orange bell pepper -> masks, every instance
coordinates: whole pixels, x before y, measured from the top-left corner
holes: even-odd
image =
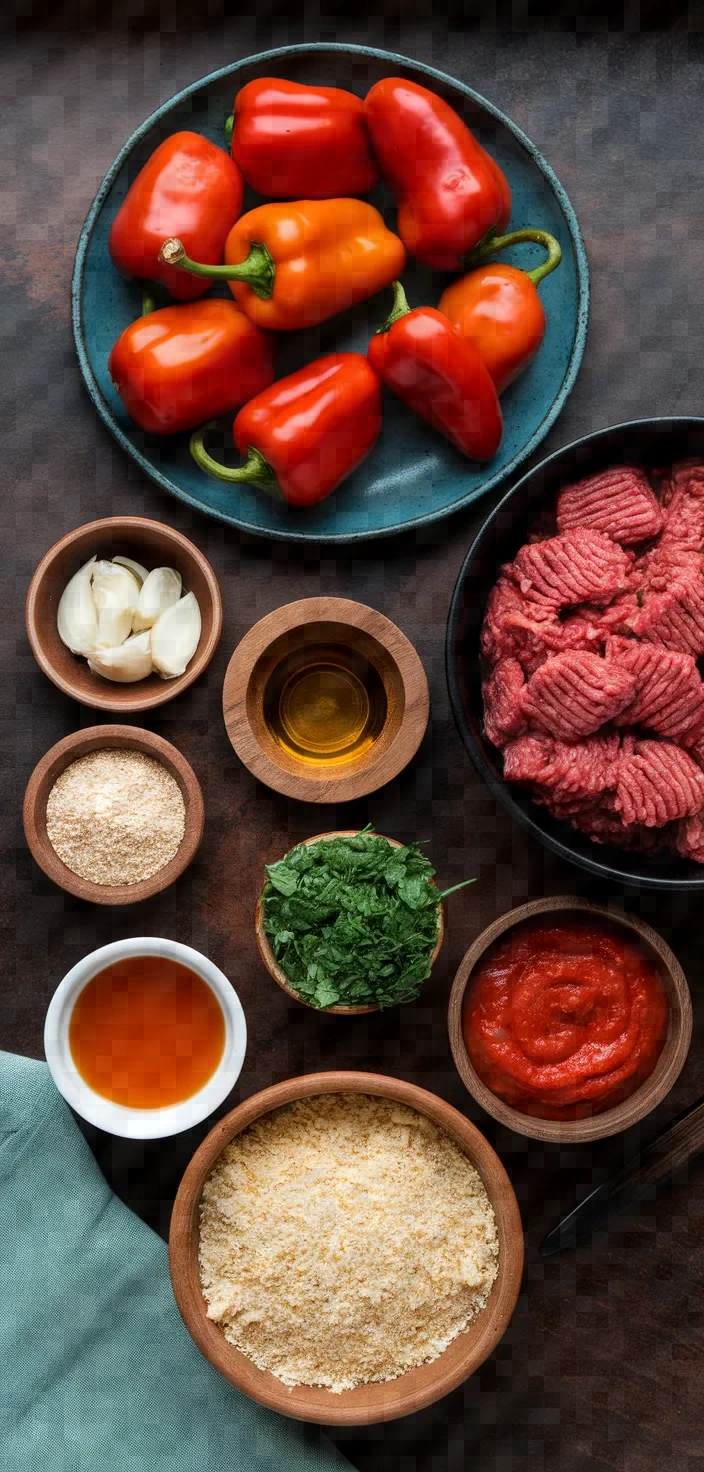
[[[215,267],[191,260],[179,239],[165,241],[159,258],[171,267],[213,280],[226,280],[241,309],[260,327],[277,330],[294,330],[312,326],[365,300],[395,280],[405,265],[405,249],[400,239],[387,228],[377,209],[355,197],[265,204],[242,216],[231,230],[225,245],[225,266]]]
[[[477,267],[446,289],[438,304],[439,309],[465,338],[473,342],[478,349],[499,393],[529,364],[542,344],[546,328],[545,313],[537,291],[540,281],[559,265],[562,253],[559,243],[551,234],[537,229],[526,229],[490,239],[470,255],[468,263]],[[548,252],[546,260],[532,271],[525,271],[508,264],[497,262],[483,264],[494,252],[515,244],[529,241],[544,245]]]

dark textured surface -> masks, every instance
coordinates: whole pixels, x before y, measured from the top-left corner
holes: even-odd
[[[451,978],[466,946],[495,915],[534,895],[574,891],[633,906],[671,941],[691,982],[696,1036],[680,1082],[642,1137],[704,1092],[703,1002],[697,902],[606,891],[543,853],[495,806],[471,768],[450,720],[443,670],[444,625],[454,579],[481,510],[410,537],[333,555],[246,539],[195,516],[140,478],[109,439],[82,392],[69,329],[68,291],[75,241],[96,186],[125,137],[159,103],[192,79],[249,52],[289,41],[331,39],[386,45],[453,72],[509,112],[534,140],[563,180],[582,225],[592,270],[594,308],[582,374],[548,447],[610,422],[652,413],[701,412],[701,245],[704,199],[701,147],[704,35],[646,33],[610,31],[603,15],[565,26],[462,29],[459,21],[387,9],[387,21],[310,13],[307,22],[277,13],[222,21],[205,5],[196,30],[163,7],[160,31],[153,5],[123,5],[97,31],[83,5],[61,26],[54,9],[24,4],[17,36],[4,35],[0,257],[4,289],[2,325],[2,514],[7,573],[2,580],[2,1044],[41,1057],[45,1006],[59,979],[81,955],[115,937],[142,933],[170,935],[199,947],[227,972],[241,995],[251,1033],[247,1062],[231,1102],[290,1074],[326,1067],[363,1066],[413,1079],[462,1107],[496,1144],[516,1186],[527,1232],[527,1273],[514,1322],[497,1352],[464,1389],[415,1419],[337,1438],[363,1472],[588,1472],[703,1472],[704,1458],[701,1303],[704,1163],[575,1253],[542,1262],[536,1245],[557,1214],[637,1145],[637,1135],[571,1151],[543,1148],[496,1128],[467,1098],[453,1070],[446,1039],[445,1010]],[[42,552],[64,531],[96,516],[141,511],[184,529],[209,556],[221,581],[225,606],[223,641],[205,680],[146,723],[182,748],[201,778],[206,800],[206,836],[199,860],[172,890],[133,910],[98,911],[62,895],[31,865],[19,823],[22,792],[34,764],[55,740],[96,717],[65,700],[37,671],[25,642],[22,608],[27,581]],[[238,765],[221,725],[220,690],[227,658],[252,621],[287,600],[317,593],[348,594],[382,609],[414,640],[429,674],[433,707],[432,727],[412,768],[379,795],[336,812],[291,803],[258,786]],[[443,885],[475,873],[479,884],[450,900],[445,948],[420,1004],[347,1022],[289,1005],[258,962],[251,919],[264,861],[310,833],[369,820],[393,837],[427,839]],[[92,1138],[101,1163],[117,1191],[165,1234],[172,1195],[196,1137],[142,1147]]]

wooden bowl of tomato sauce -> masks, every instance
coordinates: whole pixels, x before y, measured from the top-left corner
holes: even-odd
[[[449,1039],[456,1067],[467,1089],[488,1114],[517,1133],[543,1141],[585,1143],[623,1131],[649,1114],[670,1091],[683,1067],[692,1037],[692,1005],[686,978],[674,954],[659,934],[639,918],[566,895],[535,900],[508,912],[483,931],[464,956],[454,980],[448,1011]],[[561,934],[556,946],[549,939],[556,930]]]

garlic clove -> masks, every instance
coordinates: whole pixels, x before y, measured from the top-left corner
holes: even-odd
[[[126,641],[131,631],[133,617],[140,593],[139,583],[134,575],[128,568],[107,560],[100,560],[95,564],[92,580],[93,596],[98,616],[98,632],[96,644],[98,649],[112,649]]]
[[[201,614],[195,595],[191,592],[163,612],[151,630],[152,658],[154,667],[163,678],[174,678],[184,673],[197,648],[201,632]]]
[[[163,612],[178,602],[181,596],[182,582],[181,576],[176,570],[166,567],[157,567],[150,572],[140,591],[137,606],[133,618],[132,627],[135,632],[152,627]]]
[[[98,619],[91,584],[95,560],[94,556],[76,572],[64,588],[59,604],[57,616],[58,633],[62,641],[74,654],[89,655],[96,647],[98,635]]]
[[[111,560],[115,563],[125,567],[133,573],[140,587],[144,582],[148,576],[148,571],[142,564],[131,558],[118,555]]]
[[[121,683],[132,683],[143,679],[152,673],[153,668],[150,644],[151,640],[151,631],[146,631],[138,635],[131,636],[118,646],[94,651],[88,661],[91,670],[104,678]]]

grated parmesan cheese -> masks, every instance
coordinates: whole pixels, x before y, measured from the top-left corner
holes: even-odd
[[[390,1380],[419,1365],[436,1359],[484,1307],[498,1271],[498,1243],[495,1216],[479,1174],[452,1141],[427,1118],[390,1100],[354,1094],[334,1094],[299,1101],[257,1121],[226,1147],[205,1183],[201,1205],[200,1276],[209,1318],[222,1325],[224,1336],[260,1368],[274,1373],[285,1385],[323,1386],[337,1393],[365,1383]]]

